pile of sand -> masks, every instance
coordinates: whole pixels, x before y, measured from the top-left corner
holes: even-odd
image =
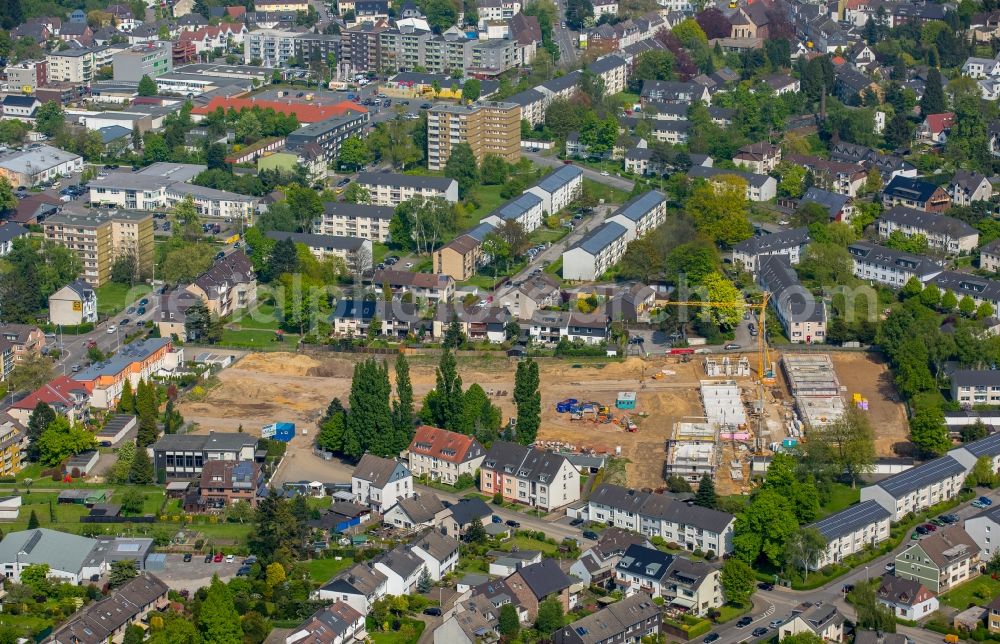
[[[306,355],[283,352],[271,352],[267,353],[255,353],[249,354],[239,361],[236,368],[277,375],[305,376],[310,375],[321,366],[320,362]]]

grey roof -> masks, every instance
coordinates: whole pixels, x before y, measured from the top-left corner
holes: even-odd
[[[506,221],[515,221],[527,212],[541,204],[541,198],[531,192],[526,192],[494,210],[489,216],[496,216]]]
[[[482,519],[491,515],[492,511],[487,504],[480,499],[476,498],[463,498],[450,507],[451,514],[453,518],[460,527],[468,524],[476,518]]]
[[[655,190],[651,190],[629,200],[610,216],[621,215],[634,222],[638,222],[645,216],[661,204],[666,203],[666,196],[660,192]]]
[[[824,207],[827,211],[829,216],[832,218],[839,214],[843,209],[852,199],[848,196],[814,187],[810,187],[805,193],[800,200],[800,205],[806,203],[816,203]]]
[[[960,298],[965,295],[985,300],[1000,301],[1000,282],[967,273],[952,271],[942,271],[930,281],[944,291],[950,290]]]
[[[763,175],[742,171],[697,165],[689,169],[687,175],[692,178],[700,178],[708,180],[720,175],[731,175],[739,177],[746,181],[753,187],[759,188],[765,184],[771,177],[767,175]]]
[[[424,564],[424,560],[415,554],[405,545],[400,545],[386,553],[380,558],[377,561],[385,566],[404,579],[408,578],[419,568]]]
[[[352,478],[357,478],[368,481],[374,486],[378,488],[384,487],[390,480],[397,467],[403,467],[402,464],[394,460],[380,457],[370,454],[365,454],[355,468],[352,474]]]
[[[565,186],[578,177],[583,176],[583,171],[578,167],[574,165],[564,165],[559,168],[542,179],[535,186],[551,194]]]
[[[966,443],[960,446],[976,457],[987,456],[995,456],[1000,455],[1000,433],[994,433],[981,439]]]
[[[575,621],[553,634],[553,640],[558,644],[562,642],[581,642],[585,644],[598,644],[602,642],[629,641],[628,635],[636,625],[640,625],[648,619],[657,617],[660,610],[649,595],[643,591],[614,603],[599,611]]]
[[[825,318],[825,304],[818,300],[801,285],[787,255],[765,255],[759,258],[759,281],[765,289],[772,292],[772,301],[776,307],[780,307],[786,317],[796,322],[821,321]]]
[[[764,253],[773,253],[779,250],[796,248],[807,244],[810,240],[808,227],[802,227],[754,237],[737,244],[733,247],[733,251],[753,255],[758,255]]]
[[[223,201],[244,202],[253,202],[259,199],[256,197],[214,188],[181,182],[170,183],[166,191],[174,193],[207,199]]]
[[[323,203],[325,214],[347,217],[391,220],[395,212],[392,207],[363,204],[355,204],[347,202],[335,202],[329,201]]]
[[[897,499],[909,493],[940,481],[945,478],[966,472],[964,466],[952,457],[946,455],[927,462],[921,465],[892,476],[876,484],[893,497]]]
[[[901,206],[896,206],[882,214],[881,218],[894,223],[928,231],[934,233],[959,237],[978,234],[977,230],[966,222],[949,216],[926,212]]]
[[[597,255],[612,243],[628,233],[627,229],[617,222],[609,221],[604,224],[587,235],[574,245],[574,248],[580,248],[592,255]]]
[[[0,167],[14,172],[28,174],[38,173],[64,163],[82,158],[79,155],[47,145],[42,144],[28,149],[13,152],[0,158]]]
[[[826,517],[810,526],[817,530],[829,541],[854,532],[861,528],[890,518],[890,513],[873,499],[849,507]]]
[[[691,525],[703,530],[720,533],[734,520],[734,515],[724,512],[699,506],[690,506],[675,498],[662,494],[639,491],[612,484],[601,484],[589,496],[590,501],[618,509],[674,523]]]
[[[607,72],[618,67],[624,67],[627,63],[622,57],[614,54],[603,57],[590,64],[587,68],[590,71],[598,74]]]
[[[140,616],[147,607],[159,598],[166,595],[168,587],[164,582],[144,570],[115,591],[110,596],[84,608],[54,632],[50,641],[57,642],[72,642],[76,644],[98,644],[109,641],[119,630]]]
[[[572,585],[572,579],[562,570],[554,559],[543,559],[541,562],[524,567],[519,570],[520,575],[536,598],[540,600],[548,596],[562,591]]]
[[[257,439],[250,435],[243,433],[221,433],[211,432],[207,434],[164,434],[153,446],[154,451],[238,451],[245,447],[256,447]]]
[[[0,226],[0,243],[5,243],[19,237],[30,234],[28,230],[19,224],[11,221],[10,221]]]
[[[516,476],[517,478],[545,484],[551,484],[561,466],[566,460],[564,456],[550,452],[531,448],[518,444],[502,441],[496,441],[487,453],[483,462],[484,467],[497,470],[501,470],[506,474]]]
[[[364,563],[359,563],[333,579],[322,587],[323,590],[332,591],[343,594],[359,594],[372,599],[377,589],[387,581],[387,577],[380,571],[374,569]]]
[[[544,100],[545,95],[534,89],[528,89],[507,98],[507,102],[515,103],[523,107],[530,104]]]
[[[432,556],[440,562],[443,562],[459,549],[460,545],[457,540],[433,530],[430,530],[409,544],[414,547],[418,547]]]
[[[616,570],[643,578],[659,581],[665,577],[671,565],[676,557],[653,548],[649,548],[638,544],[633,544],[628,547],[616,566]]]
[[[863,240],[851,244],[848,249],[852,256],[870,263],[878,265],[886,268],[899,269],[921,276],[940,271],[941,267],[929,258],[873,244]]]
[[[306,233],[298,233],[278,231],[269,231],[265,234],[271,239],[278,240],[291,239],[294,243],[303,244],[311,248],[322,248],[328,250],[356,251],[365,245],[367,240],[357,237],[326,235]]]
[[[95,380],[101,376],[108,375],[118,375],[130,365],[136,362],[141,362],[164,347],[170,344],[170,338],[151,338],[143,340],[137,340],[125,346],[111,358],[105,361],[95,363],[77,374],[74,379],[82,382]]]
[[[64,571],[76,574],[80,572],[84,565],[91,560],[91,552],[98,542],[94,539],[43,528],[8,533],[0,543],[0,562],[7,563],[19,562],[23,565],[47,563],[52,570]]]
[[[435,515],[446,508],[438,497],[432,493],[412,497],[398,500],[397,504],[402,511],[415,523],[419,524],[428,522],[434,519]]]
[[[488,222],[482,222],[464,234],[465,236],[470,237],[480,243],[484,240],[487,235],[496,230],[496,227],[492,224]]]
[[[376,186],[384,185],[434,190],[444,192],[456,183],[454,179],[439,177],[416,175],[409,175],[390,173],[377,173],[363,172],[358,174],[357,180],[359,184]]]
[[[967,387],[984,386],[989,387],[1000,386],[1000,370],[957,370],[951,374],[951,380],[953,385],[961,387]]]

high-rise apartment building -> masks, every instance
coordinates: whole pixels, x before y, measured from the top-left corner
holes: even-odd
[[[516,163],[520,158],[520,132],[521,112],[518,104],[504,102],[489,102],[481,104],[465,105],[438,104],[428,111],[428,167],[432,170],[443,169],[454,147],[460,143],[468,143],[477,161],[481,163],[484,157],[491,154],[499,156],[509,163]]]
[[[154,79],[173,70],[172,45],[167,42],[149,42],[135,45],[128,49],[113,54],[113,72],[114,80],[119,81],[139,82],[144,76]]]
[[[153,217],[149,211],[112,210],[104,212],[73,213],[63,212],[48,216],[44,223],[45,238],[69,248],[77,254],[83,265],[82,277],[94,287],[98,287],[110,280],[112,266],[116,258],[126,253],[134,253],[141,273],[147,273],[152,270],[154,249],[153,232]]]

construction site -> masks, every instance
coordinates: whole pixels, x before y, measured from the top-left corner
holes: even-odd
[[[669,471],[696,482],[706,470],[714,474],[720,495],[750,492],[749,458],[801,438],[794,420],[800,416],[784,363],[770,386],[763,386],[755,376],[753,354],[696,354],[690,349],[673,355],[580,363],[556,359],[539,359],[542,411],[537,446],[574,453],[618,456],[625,460],[628,485],[638,488],[663,488]],[[220,431],[256,433],[277,418],[302,428],[290,442],[287,463],[295,479],[334,480],[333,463],[313,454],[314,427],[334,396],[348,406],[353,365],[366,356],[331,354],[252,353],[219,372],[203,395],[183,399],[178,408],[187,420],[197,423],[196,432]],[[879,428],[877,450],[880,457],[899,453],[898,444],[906,441],[905,413],[896,397],[886,367],[861,353],[827,356],[835,376],[848,387],[870,401],[872,423]],[[506,420],[517,415],[513,402],[515,362],[501,355],[457,358],[464,389],[479,383]],[[438,355],[410,355],[411,378],[418,409],[424,396],[434,387]],[[804,380],[795,378],[796,391]]]

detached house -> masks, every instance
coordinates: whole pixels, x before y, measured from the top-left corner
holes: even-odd
[[[929,143],[945,143],[947,138],[947,134],[950,130],[954,122],[955,116],[951,111],[946,113],[928,114],[917,130],[917,139]]]
[[[914,544],[896,556],[896,576],[919,582],[932,592],[943,593],[979,574],[980,548],[964,528],[954,525],[939,529]]]
[[[416,476],[426,475],[432,479],[452,484],[463,474],[473,475],[485,458],[485,450],[473,437],[434,427],[423,425],[417,428],[408,450],[409,469]]]
[[[936,596],[918,581],[907,579],[893,575],[884,575],[876,592],[876,597],[879,603],[890,609],[895,617],[906,620],[917,621],[937,611],[939,607],[939,602]]]
[[[314,594],[315,599],[330,601],[343,601],[356,611],[364,615],[368,614],[373,603],[386,596],[388,589],[388,580],[387,576],[367,563],[359,563],[322,586]]]
[[[541,562],[521,568],[505,579],[504,583],[513,595],[517,603],[527,614],[530,621],[534,621],[537,616],[539,605],[544,601],[553,598],[559,601],[566,613],[575,607],[575,596],[571,597],[569,589],[573,581],[559,566],[555,559],[543,559]]]
[[[236,311],[248,308],[256,301],[256,279],[252,263],[242,250],[236,250],[217,260],[212,267],[197,277],[187,288],[189,292],[202,299],[211,314],[225,317]]]
[[[445,510],[445,506],[435,494],[428,493],[408,498],[400,498],[396,504],[383,514],[383,523],[407,530],[434,526],[437,515]]]
[[[427,569],[427,565],[424,559],[414,554],[408,546],[400,545],[392,550],[380,556],[373,564],[373,570],[377,571],[386,577],[386,594],[398,596],[416,593],[418,580]]]
[[[844,617],[839,612],[836,607],[828,603],[818,602],[814,604],[806,603],[802,606],[809,606],[803,610],[793,610],[791,619],[779,627],[778,641],[786,637],[803,633],[810,633],[816,635],[824,641],[835,642],[844,642]]]
[[[459,541],[434,531],[428,531],[410,544],[410,549],[412,553],[424,561],[430,578],[434,581],[438,581],[456,569],[459,557]]]
[[[367,505],[377,512],[384,512],[391,508],[399,499],[413,496],[412,475],[405,465],[396,461],[365,453],[352,474],[352,492],[356,503]]]
[[[989,201],[993,195],[992,186],[986,176],[973,171],[958,170],[947,187],[947,191],[954,205],[959,206],[968,206],[977,201]]]
[[[720,606],[724,603],[719,570],[708,563],[692,561],[639,545],[632,545],[627,549],[615,568],[615,583],[623,589],[627,597],[643,592],[655,598],[662,597],[667,605],[688,611],[695,615],[706,615],[710,609]]]
[[[497,441],[490,447],[480,468],[480,488],[484,494],[491,495],[499,493],[507,500],[529,505],[548,511],[567,505],[580,498],[580,473],[564,456],[503,441]]]
[[[882,196],[883,204],[886,208],[901,206],[931,213],[940,213],[946,211],[950,206],[950,197],[942,188],[931,183],[917,179],[900,176],[896,176],[884,187]]]
[[[760,142],[743,146],[732,159],[735,165],[745,168],[756,174],[767,174],[774,170],[781,161],[781,150],[779,146],[766,142]]]

